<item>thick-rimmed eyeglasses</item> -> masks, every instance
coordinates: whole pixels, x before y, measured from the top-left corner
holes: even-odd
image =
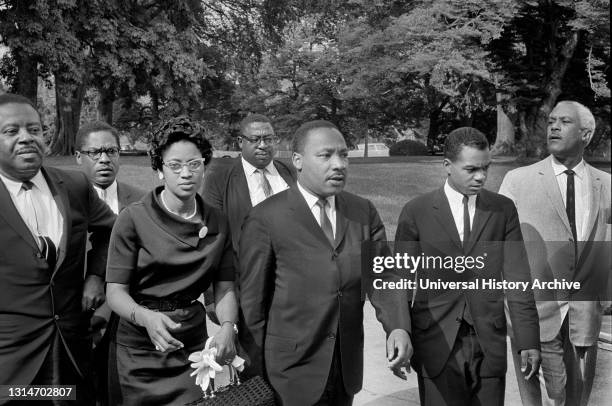
[[[277,143],[279,139],[275,136],[270,136],[250,137],[242,135],[241,138],[249,142],[249,143],[259,145],[263,140],[263,143],[267,145],[271,145]]]
[[[119,149],[115,147],[110,147],[112,148],[104,148],[88,150],[84,150],[80,151],[81,153],[85,154],[91,158],[91,159],[96,160],[100,159],[101,155],[105,152],[109,158],[115,158],[119,156]]]
[[[185,163],[180,162],[176,161],[163,162],[164,167],[165,166],[173,172],[178,174],[182,172],[183,167],[187,167],[190,172],[196,172],[202,168],[204,164],[205,158],[200,158],[198,159],[191,160]]]

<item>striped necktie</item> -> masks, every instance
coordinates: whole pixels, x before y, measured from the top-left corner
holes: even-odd
[[[22,183],[22,189],[25,191],[26,195],[25,201],[26,209],[34,219],[29,219],[38,240],[37,243],[41,252],[42,256],[46,259],[50,269],[54,269],[57,261],[57,250],[55,245],[49,236],[41,235],[38,218],[35,205],[34,206],[32,190],[34,184],[30,180]]]

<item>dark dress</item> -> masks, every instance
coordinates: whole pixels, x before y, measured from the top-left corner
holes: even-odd
[[[165,300],[176,300],[182,302],[194,300],[215,281],[232,281],[234,277],[230,235],[226,217],[218,210],[204,203],[198,194],[196,202],[204,220],[198,224],[189,222],[166,211],[160,204],[159,194],[164,187],[160,187],[121,212],[113,229],[109,251],[106,278],[106,282],[128,284],[130,293],[137,303]],[[205,312],[200,302],[194,302],[172,311],[164,311],[173,321],[181,323],[181,327],[170,333],[184,344],[184,348],[168,353],[156,351],[144,327],[135,326],[129,320],[121,319],[113,335],[109,357],[109,388],[110,404],[117,405],[149,404],[154,405],[179,405],[191,402],[202,396],[201,388],[195,385],[195,377],[188,376],[193,371],[188,360],[188,355],[203,348],[207,337]],[[204,225],[208,228],[204,238],[200,238]]]

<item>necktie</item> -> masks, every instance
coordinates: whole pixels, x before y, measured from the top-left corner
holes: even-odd
[[[105,203],[109,204],[108,199],[108,193],[107,189],[102,189],[101,191],[101,195],[102,199]]]
[[[574,241],[574,245],[578,244],[577,243],[577,232],[576,228],[575,207],[575,188],[574,177],[575,173],[572,169],[568,169],[563,172],[567,175],[566,202],[566,211],[569,221],[572,234]]]
[[[257,169],[256,172],[258,174],[259,180],[260,185],[263,191],[266,198],[272,195],[272,189],[270,184],[265,174],[265,169]]]
[[[25,192],[25,204],[29,219],[26,220],[37,236],[39,248],[42,254],[46,259],[50,269],[54,269],[57,261],[57,254],[55,245],[50,237],[41,235],[36,208],[33,200],[32,191],[34,185],[30,180],[22,183],[22,188]]]
[[[329,203],[328,203],[327,199],[319,199],[316,204],[320,210],[320,224],[323,231],[330,243],[334,246],[335,242],[332,225],[330,220],[326,213],[325,208]]]
[[[470,218],[468,205],[469,199],[468,195],[464,195],[462,202],[463,202],[463,246],[465,247],[468,241],[469,241],[471,229],[470,224]]]

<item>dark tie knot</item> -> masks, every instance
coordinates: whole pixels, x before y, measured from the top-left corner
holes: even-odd
[[[462,203],[464,204],[464,205],[468,203],[469,199],[469,196],[467,195],[463,195]]]
[[[32,182],[28,180],[22,183],[22,189],[27,191],[32,189],[34,185],[33,182]]]
[[[328,200],[326,199],[320,199],[315,203],[322,209],[324,209],[328,204]]]
[[[565,175],[566,173],[568,177],[570,176],[574,176],[575,174],[574,170],[568,169],[564,171]]]

